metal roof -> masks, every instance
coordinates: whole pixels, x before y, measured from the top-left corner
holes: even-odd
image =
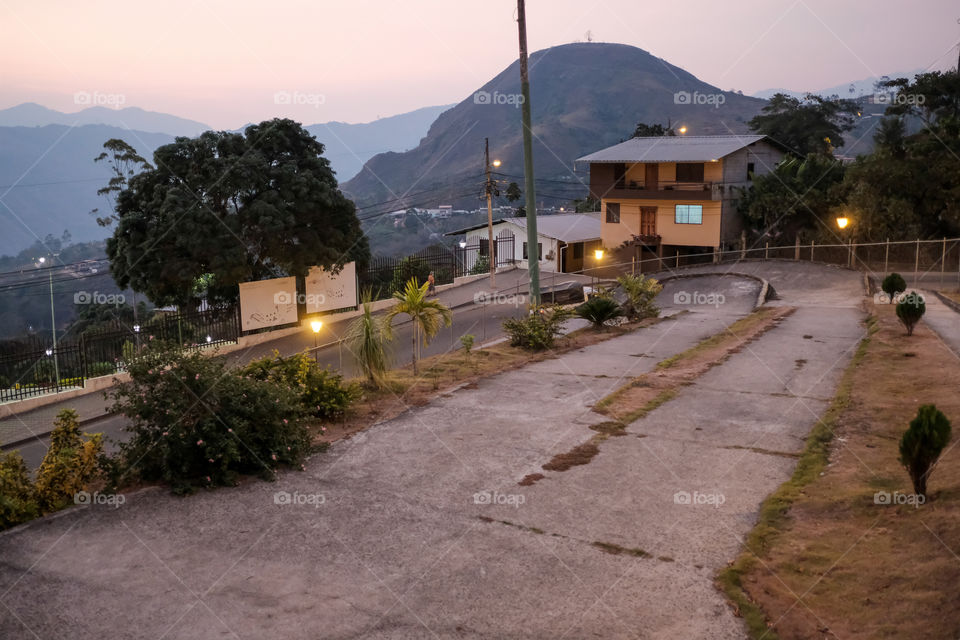
[[[765,139],[765,135],[682,136],[646,137],[634,138],[577,159],[575,162],[600,163],[707,162],[717,160],[743,148]]]
[[[537,229],[538,235],[559,240],[566,243],[582,242],[600,239],[602,226],[599,213],[590,214],[569,214],[537,215]],[[494,226],[504,222],[509,222],[526,230],[527,217],[508,217],[493,221]],[[448,237],[487,227],[486,222],[475,226],[445,233]]]

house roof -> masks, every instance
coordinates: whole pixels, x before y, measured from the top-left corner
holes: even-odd
[[[642,137],[634,138],[577,159],[576,162],[595,163],[707,162],[717,160],[743,148],[765,139],[772,143],[765,135],[718,135],[716,136],[682,136]]]
[[[591,214],[571,214],[537,215],[537,229],[538,235],[559,240],[566,243],[581,242],[600,239],[602,226],[599,213]],[[511,223],[526,230],[527,217],[508,217],[493,221],[494,226],[507,222]],[[487,224],[483,223],[474,226],[446,233],[447,236],[460,235],[470,231],[485,228]]]

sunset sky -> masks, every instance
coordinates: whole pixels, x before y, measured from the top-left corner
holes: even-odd
[[[425,106],[459,102],[517,58],[515,2],[508,0],[426,0],[402,2],[383,0],[253,2],[201,0],[130,1],[0,0],[0,109],[31,100],[68,113],[84,107],[73,100],[78,91],[100,96],[102,101],[169,113],[228,129],[282,114],[309,123],[333,120],[363,122]],[[589,29],[595,40],[639,46],[721,88],[753,92],[775,86],[811,91],[867,77],[920,68],[946,69],[956,65],[960,6],[949,0],[851,2],[834,0],[746,0],[658,3],[633,0],[529,0],[527,10],[531,51],[584,39]],[[276,93],[285,91],[301,104],[276,104]]]

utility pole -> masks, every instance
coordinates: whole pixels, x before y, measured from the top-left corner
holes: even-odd
[[[525,0],[518,0],[518,25],[522,104],[522,125],[526,198],[528,263],[531,303],[536,306],[541,305],[536,201],[532,147],[531,114],[525,12]]]
[[[489,139],[485,137],[485,173],[486,177],[485,188],[487,204],[488,220],[488,251],[490,278],[489,283],[491,290],[495,290],[496,255],[493,231],[492,206],[492,197],[494,185],[492,180],[491,169],[491,163],[489,155]]]

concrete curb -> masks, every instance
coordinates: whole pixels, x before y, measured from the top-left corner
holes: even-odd
[[[953,300],[945,296],[938,291],[933,291],[934,295],[946,306],[956,313],[960,313],[960,304]]]
[[[769,299],[775,298],[776,292],[767,280],[756,275],[737,272],[731,272],[718,273],[708,272],[672,275],[661,278],[655,278],[659,283],[677,279],[686,279],[709,276],[722,277],[736,277],[753,280],[760,283],[761,287],[754,305],[754,309],[757,309],[764,305]]]

